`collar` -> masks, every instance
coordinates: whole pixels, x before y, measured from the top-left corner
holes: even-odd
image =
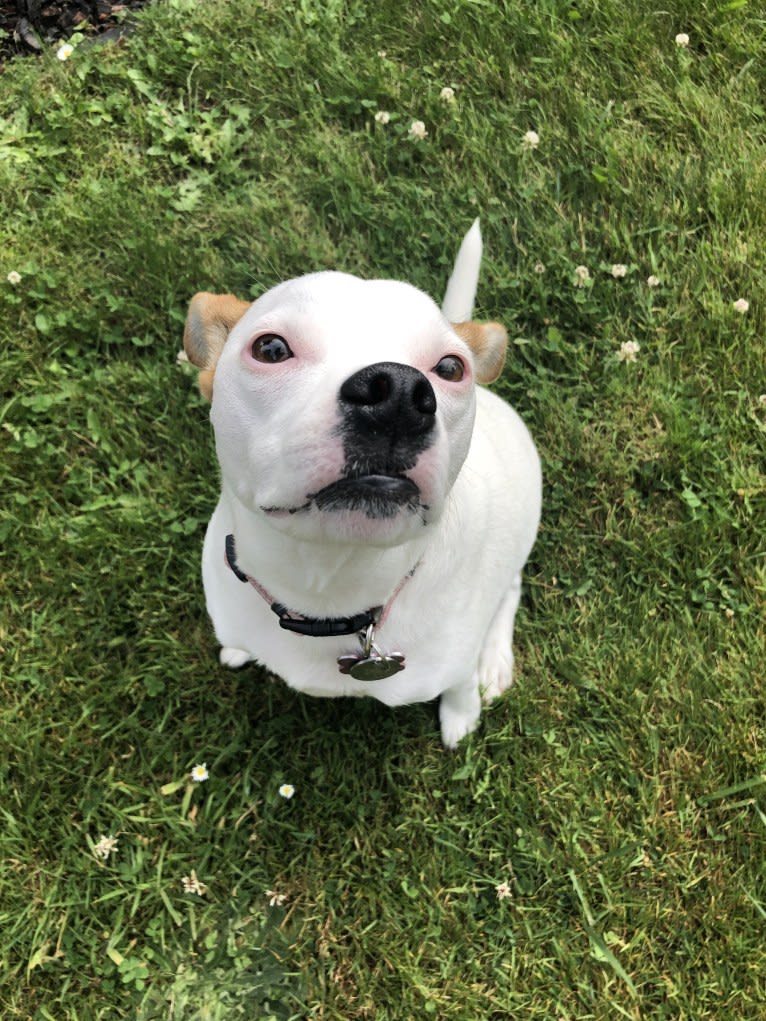
[[[258,581],[241,570],[236,564],[236,549],[234,535],[229,533],[225,540],[225,560],[227,565],[241,582],[250,584],[269,605],[271,609],[278,617],[281,628],[299,634],[314,637],[330,637],[356,634],[373,626],[382,625],[395,599],[418,568],[420,561],[412,568],[399,584],[385,606],[373,607],[353,616],[330,618],[312,618],[290,611],[282,604],[276,601]]]

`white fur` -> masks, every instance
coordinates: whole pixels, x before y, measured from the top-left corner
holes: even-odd
[[[477,725],[483,696],[493,699],[511,684],[513,622],[520,595],[520,576],[537,532],[541,498],[540,466],[533,442],[517,414],[494,394],[474,384],[471,372],[462,383],[447,383],[431,371],[442,357],[454,353],[471,368],[474,356],[428,296],[408,285],[392,281],[365,281],[340,273],[317,273],[278,285],[255,302],[231,331],[216,368],[212,413],[222,477],[222,495],[208,527],[203,554],[203,575],[207,604],[221,648],[221,661],[232,668],[254,659],[299,691],[322,696],[371,696],[392,707],[439,697],[442,740],[450,749]],[[359,511],[306,510],[306,497],[339,477],[344,462],[336,409],[339,387],[352,373],[382,360],[414,366],[427,376],[437,396],[435,440],[407,474],[420,488],[423,511],[403,510],[389,519],[369,518]],[[282,630],[275,615],[254,588],[241,582],[224,563],[226,535],[235,535],[238,566],[292,611],[312,617],[346,616],[385,604],[416,563],[419,569],[400,591],[375,639],[382,650],[404,652],[407,669],[386,680],[359,681],[338,671],[337,656],[358,651],[357,637],[305,637]],[[462,247],[444,304],[452,321],[471,315],[482,243],[475,223]],[[287,337],[295,357],[273,366],[254,362],[250,356],[253,337],[268,331]]]

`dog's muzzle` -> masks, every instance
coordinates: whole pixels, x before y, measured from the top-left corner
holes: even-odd
[[[381,362],[367,366],[350,376],[340,387],[338,402],[342,417],[340,430],[343,442],[345,466],[343,477],[311,496],[314,506],[322,510],[359,510],[373,518],[392,517],[404,509],[413,512],[422,509],[418,486],[404,473],[415,465],[418,455],[431,443],[436,419],[436,396],[430,383],[423,373],[410,366],[393,362]]]

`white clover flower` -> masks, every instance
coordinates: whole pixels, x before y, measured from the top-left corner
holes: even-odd
[[[637,360],[637,355],[640,350],[640,344],[635,341],[628,341],[622,343],[616,356],[618,361],[622,362],[635,363]]]
[[[537,262],[534,267],[534,272],[537,274],[543,274],[547,271],[545,265],[541,262]]]
[[[59,60],[64,61],[68,60],[72,55],[74,51],[74,47],[70,44],[67,43],[60,46],[57,51],[56,55]]]
[[[758,401],[762,406],[766,406],[766,393],[759,395],[758,400]]]
[[[532,150],[538,147],[540,140],[539,134],[533,130],[528,130],[524,135],[522,139],[522,147],[526,150]]]
[[[495,887],[495,889],[498,900],[502,900],[512,897],[512,892],[510,886],[507,881],[505,881]]]
[[[201,897],[207,892],[207,887],[198,878],[194,869],[192,869],[190,875],[182,877],[182,885],[185,893],[194,894]]]
[[[675,45],[681,48],[686,48],[689,46],[690,40],[688,33],[678,33],[675,37]]]
[[[22,276],[16,271],[10,271],[7,276],[7,282],[14,286],[18,285],[22,281]]]
[[[202,764],[195,765],[191,771],[190,775],[193,782],[198,783],[206,781],[209,777],[209,773],[206,764],[202,762]]]
[[[627,273],[627,266],[624,264],[614,264],[611,268],[611,274],[615,279],[624,278]]]
[[[279,788],[278,792],[281,797],[288,800],[292,798],[295,793],[295,789],[293,785],[289,784],[282,784]]]
[[[93,854],[102,861],[106,861],[112,853],[116,851],[118,844],[118,838],[114,836],[101,835],[96,843],[93,847]]]
[[[660,284],[660,279],[655,275],[650,275],[647,279],[646,283],[648,287],[653,288],[657,288]]]
[[[264,893],[269,899],[269,906],[271,907],[284,905],[287,898],[285,894],[281,894],[272,890],[268,890]]]
[[[445,86],[440,90],[439,98],[446,103],[453,103],[455,100],[455,89],[449,86]]]
[[[425,126],[424,121],[416,120],[411,123],[408,133],[411,138],[416,141],[421,141],[425,139],[428,133]]]
[[[387,125],[390,121],[390,114],[388,111],[380,110],[375,113],[374,118],[375,122],[382,125]]]
[[[583,288],[590,279],[590,274],[588,269],[585,265],[580,265],[575,268],[574,273],[575,278],[574,281],[575,286]]]
[[[749,302],[743,298],[738,298],[733,304],[734,310],[740,314],[745,314],[749,309]]]

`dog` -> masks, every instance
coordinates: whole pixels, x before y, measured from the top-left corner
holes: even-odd
[[[541,505],[541,468],[534,443],[517,413],[482,385],[497,379],[505,362],[507,335],[501,324],[470,321],[483,250],[478,219],[460,246],[441,310],[425,293],[406,283],[387,279],[366,280],[330,270],[283,281],[250,304],[230,295],[196,294],[191,301],[184,333],[185,354],[200,370],[199,389],[210,401],[222,493],[206,532],[202,560],[204,589],[223,664],[234,669],[255,660],[298,691],[319,696],[371,696],[392,707],[439,698],[442,744],[451,749],[477,726],[483,700],[492,700],[511,684],[513,627],[521,591],[521,573],[537,534]]]

